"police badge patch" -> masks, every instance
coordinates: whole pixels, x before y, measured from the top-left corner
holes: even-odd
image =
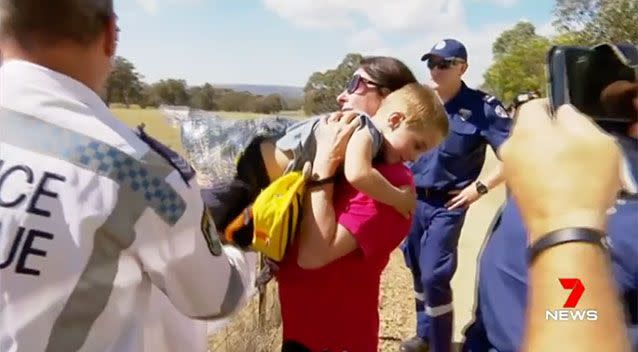
[[[221,241],[218,234],[216,230],[209,211],[205,208],[202,215],[201,224],[201,230],[208,247],[209,251],[215,256],[220,256],[222,253],[222,246]]]

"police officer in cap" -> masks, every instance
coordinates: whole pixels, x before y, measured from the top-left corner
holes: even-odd
[[[488,144],[496,152],[501,144],[508,138],[512,121],[499,100],[483,92],[469,88],[462,79],[468,67],[468,57],[465,45],[454,39],[445,39],[435,45],[428,54],[423,55],[422,61],[426,61],[437,90],[445,105],[450,124],[450,132],[447,139],[438,147],[411,165],[415,178],[418,200],[411,231],[402,247],[407,265],[412,272],[416,299],[417,335],[401,344],[401,351],[427,351],[448,352],[451,348],[453,321],[453,303],[450,282],[457,268],[457,246],[467,209],[471,204],[503,181],[501,165],[483,179],[477,179],[483,167]]]

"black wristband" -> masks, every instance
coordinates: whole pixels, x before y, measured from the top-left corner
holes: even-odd
[[[320,186],[326,184],[333,183],[336,179],[336,175],[335,175],[321,179],[312,179],[307,182],[307,186],[310,188]]]
[[[534,243],[528,248],[528,262],[531,264],[538,255],[543,251],[549,248],[566,243],[573,242],[585,242],[599,245],[604,248],[607,249],[606,236],[602,231],[590,228],[566,228],[553,231],[543,236]]]

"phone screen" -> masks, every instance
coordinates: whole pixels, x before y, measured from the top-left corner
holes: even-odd
[[[595,47],[597,48],[571,47],[556,47],[549,53],[550,87],[552,105],[554,109],[563,104],[572,104],[583,113],[596,119],[606,119],[615,117],[605,115],[606,111],[601,102],[600,96],[603,90],[610,84],[619,80],[636,81],[636,74],[634,69],[622,62],[612,48],[607,46]]]

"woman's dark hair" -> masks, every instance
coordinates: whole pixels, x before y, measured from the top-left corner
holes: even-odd
[[[382,87],[389,91],[385,94],[388,94],[399,89],[408,84],[418,82],[410,69],[401,61],[393,57],[379,56],[369,56],[362,59],[360,63],[361,68],[369,75],[371,79]]]

